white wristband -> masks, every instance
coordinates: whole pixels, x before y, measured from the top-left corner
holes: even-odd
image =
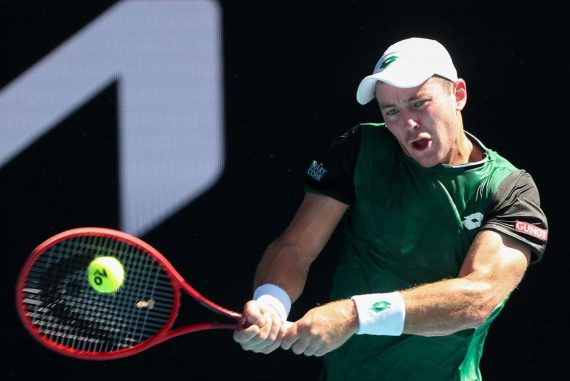
[[[405,317],[405,304],[400,292],[392,292],[390,293],[381,293],[361,295],[356,295],[351,298],[355,303],[357,309],[359,324],[358,334],[384,335],[391,336],[400,336],[403,332]]]
[[[289,296],[285,290],[276,285],[267,283],[260,286],[256,288],[254,292],[253,299],[262,302],[267,303],[276,309],[276,310],[283,321],[286,321],[290,311],[291,307],[291,301]]]

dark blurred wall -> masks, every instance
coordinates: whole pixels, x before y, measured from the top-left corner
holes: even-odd
[[[482,363],[484,380],[543,380],[563,372],[558,365],[566,358],[563,347],[568,337],[567,329],[570,253],[562,239],[568,207],[566,203],[564,154],[570,135],[567,113],[563,108],[567,80],[565,51],[570,40],[562,10],[545,6],[474,5],[443,8],[389,5],[385,2],[350,1],[328,2],[304,1],[220,1],[222,55],[223,167],[216,182],[140,236],[161,251],[196,289],[221,305],[238,311],[251,293],[252,275],[265,246],[286,226],[303,196],[301,178],[314,153],[356,123],[380,120],[376,105],[359,106],[354,96],[360,79],[370,73],[383,50],[391,43],[413,35],[437,39],[449,48],[460,76],[466,79],[469,97],[464,115],[466,129],[534,176],[550,223],[550,241],[543,262],[532,267],[489,332]],[[15,313],[13,296],[17,272],[31,250],[44,239],[65,229],[82,226],[122,227],[118,161],[120,79],[110,83],[0,168],[0,254],[2,258],[2,348],[0,378],[4,380],[52,379],[63,380],[155,376],[205,380],[228,378],[255,380],[316,380],[322,362],[280,351],[268,356],[242,352],[227,331],[206,332],[178,338],[130,358],[105,362],[89,362],[69,359],[48,351],[26,334]],[[0,7],[0,105],[7,87],[61,44],[118,3],[113,1],[65,1],[54,2],[2,1]],[[291,318],[300,317],[309,307],[325,302],[340,240],[336,234],[314,265],[304,295],[293,307]],[[209,319],[209,315],[186,299],[183,312],[188,319]],[[58,88],[44,88],[48,99]],[[0,140],[10,139],[10,135],[0,130]]]

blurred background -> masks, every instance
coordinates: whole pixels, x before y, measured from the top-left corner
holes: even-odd
[[[99,362],[73,360],[47,350],[29,336],[19,321],[14,307],[14,289],[19,270],[30,252],[42,241],[63,230],[83,226],[102,226],[134,233],[161,251],[198,292],[229,309],[239,310],[251,294],[253,274],[266,245],[286,227],[302,198],[302,177],[315,152],[324,148],[331,140],[359,122],[380,121],[376,105],[359,106],[354,96],[360,79],[371,72],[385,47],[411,35],[438,39],[449,49],[461,77],[466,79],[469,97],[464,114],[466,130],[534,176],[550,225],[550,240],[543,262],[531,268],[490,330],[481,366],[484,380],[541,380],[563,372],[559,366],[567,357],[559,345],[570,339],[567,330],[570,252],[562,239],[567,214],[564,157],[570,135],[563,91],[568,84],[565,50],[570,40],[563,11],[543,5],[473,4],[451,7],[398,6],[376,1],[218,1],[212,0],[62,1],[0,1],[0,253],[2,257],[2,348],[0,378],[4,380],[52,379],[63,380],[163,376],[202,380],[230,378],[253,380],[316,380],[322,360],[279,351],[267,356],[242,351],[232,340],[230,331],[205,332],[177,338],[127,359]],[[326,302],[340,239],[336,233],[312,268],[304,295],[292,308],[292,320],[313,306]],[[207,320],[213,316],[185,298],[180,320]]]

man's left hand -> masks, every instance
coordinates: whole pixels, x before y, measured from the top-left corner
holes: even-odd
[[[296,354],[303,354],[307,356],[322,356],[344,344],[358,329],[358,318],[356,308],[352,299],[347,299],[329,303],[309,310],[304,316],[293,324],[287,331],[281,344],[281,348],[287,350],[291,349]]]

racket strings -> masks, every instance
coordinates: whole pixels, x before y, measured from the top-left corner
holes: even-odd
[[[117,239],[95,236],[69,238],[59,242],[45,251],[32,266],[25,282],[23,303],[33,327],[50,341],[74,350],[92,352],[109,352],[131,347],[143,342],[160,331],[171,318],[175,296],[169,277],[157,262],[139,248]],[[113,255],[122,262],[125,270],[125,282],[115,294],[98,294],[88,283],[86,272],[87,266],[92,259],[102,255]]]

